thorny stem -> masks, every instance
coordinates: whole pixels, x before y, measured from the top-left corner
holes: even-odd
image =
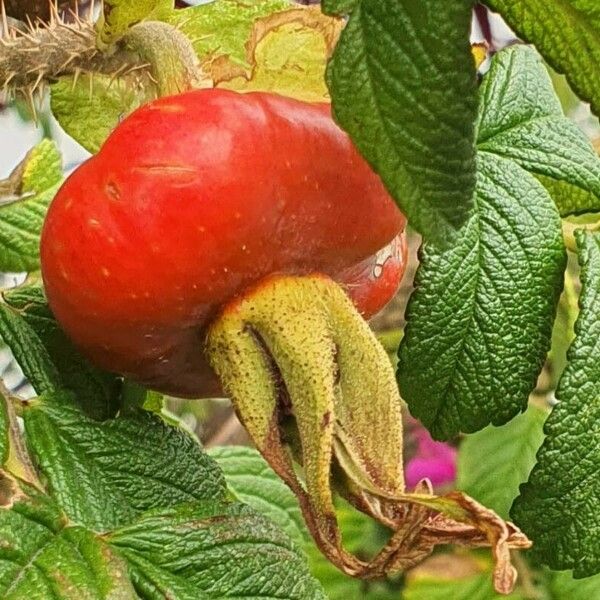
[[[0,22],[0,89],[7,93],[20,93],[30,99],[43,82],[65,75],[78,75],[83,72],[93,72],[122,75],[135,70],[149,70],[149,65],[136,54],[122,47],[118,47],[110,54],[100,51],[96,46],[96,35],[92,21],[76,18],[68,23],[62,20],[55,9],[48,23],[39,22],[18,28],[10,24],[4,8],[3,0],[0,0],[1,17]]]
[[[45,20],[50,19],[52,0],[5,0],[7,14],[10,16],[20,20],[25,21],[28,17],[32,19],[38,18]],[[78,9],[78,5],[81,4],[80,0],[58,0],[58,10],[74,10]]]

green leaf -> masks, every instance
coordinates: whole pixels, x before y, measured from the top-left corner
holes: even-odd
[[[389,593],[381,582],[367,582],[355,579],[341,572],[322,555],[308,535],[297,500],[291,491],[277,476],[256,450],[244,447],[220,447],[209,450],[209,454],[214,458],[223,471],[229,488],[238,499],[248,504],[262,514],[268,517],[289,535],[308,554],[311,573],[322,583],[329,600],[345,600],[349,598],[378,599],[376,592]],[[343,532],[345,546],[353,552],[372,554],[382,545],[382,540],[376,536],[377,530],[372,521],[341,501],[337,508],[337,517]]]
[[[273,471],[256,450],[244,447],[215,447],[208,451],[223,471],[230,490],[240,500],[248,504],[260,513],[268,517],[290,536],[299,546],[304,548],[309,558],[310,571],[324,586],[327,596],[331,600],[345,600],[349,597],[374,598],[372,590],[381,588],[381,584],[361,581],[344,574],[331,564],[316,547],[308,535],[296,497]],[[382,543],[374,534],[375,528],[372,521],[344,503],[339,503],[337,514],[338,520],[343,531],[345,546],[353,552],[370,553],[378,549]]]
[[[90,532],[76,527],[69,527],[64,515],[45,497],[38,493],[31,496],[24,496],[9,510],[0,510],[0,596],[5,600],[46,600],[53,597],[59,600],[93,600],[103,598],[114,600],[130,600],[136,597],[130,582],[125,576],[127,568],[123,560],[113,553],[104,541]]]
[[[554,569],[574,569],[575,578],[590,576],[600,571],[600,515],[598,508],[600,501],[600,443],[600,323],[600,234],[577,231],[582,287],[580,297],[580,312],[575,325],[575,338],[567,354],[568,363],[559,383],[556,396],[559,401],[546,422],[544,429],[547,437],[537,455],[538,461],[515,503],[511,512],[512,517],[534,542],[533,552],[535,557]]]
[[[493,510],[503,518],[508,520],[510,508],[519,491],[519,485],[526,480],[535,462],[535,455],[543,440],[542,425],[548,413],[532,405],[524,414],[518,416],[505,426],[498,428],[488,427],[468,437],[461,444],[458,456],[457,488]]]
[[[21,179],[21,193],[40,193],[51,188],[62,181],[63,177],[62,170],[62,158],[56,145],[52,140],[44,139],[29,152],[25,160],[21,165],[22,170]]]
[[[326,14],[337,15],[346,15],[351,13],[354,9],[360,0],[322,0],[322,9]]]
[[[583,99],[591,103],[593,112],[600,115],[600,71],[597,66],[600,62],[600,6],[596,0],[562,0],[551,2],[544,0],[485,0],[493,10],[500,12],[509,25],[525,40],[533,43],[555,70],[566,75],[569,82],[578,95]]]
[[[105,44],[110,44],[120,39],[128,30],[133,25],[151,16],[153,12],[171,8],[173,5],[173,0],[103,0],[103,14],[97,25],[101,42]]]
[[[497,594],[494,590],[491,572],[477,575],[447,579],[436,577],[425,577],[416,579],[407,585],[402,596],[402,600],[500,600],[504,599],[511,600],[526,600],[526,596],[522,595],[517,591],[507,595]]]
[[[481,106],[478,119],[478,174],[474,213],[450,247],[437,248],[425,243],[416,277],[416,288],[407,307],[407,327],[399,351],[398,379],[401,391],[412,413],[423,422],[435,438],[446,439],[460,432],[474,432],[489,424],[501,425],[524,409],[550,345],[552,323],[563,279],[565,256],[559,215],[546,189],[526,169],[543,168],[559,181],[584,181],[569,167],[549,169],[556,157],[540,148],[532,155],[537,138],[548,141],[558,129],[552,124],[549,135],[545,128],[548,123],[562,122],[567,132],[572,131],[564,119],[537,119],[535,127],[527,128],[527,119],[535,120],[551,103],[546,73],[529,49],[513,48],[498,53],[481,89]],[[511,87],[514,78],[518,88],[528,87],[539,91],[522,95]],[[501,141],[518,129],[525,128],[510,144]]]
[[[599,198],[596,193],[592,193],[582,188],[563,181],[558,181],[547,176],[537,175],[538,180],[544,185],[555,202],[562,216],[579,215],[588,212],[593,212],[600,211],[600,203]]]
[[[350,135],[360,151],[379,174],[412,225],[426,237],[435,241],[443,241],[453,236],[469,215],[475,181],[475,164],[474,123],[476,115],[476,72],[469,42],[473,1],[469,0],[442,2],[435,0],[362,0],[354,9],[338,44],[328,72],[335,118]]]
[[[47,479],[50,491],[71,520],[100,532],[127,523],[149,508],[172,506],[179,503],[203,499],[219,499],[224,496],[225,486],[222,474],[212,459],[203,453],[197,441],[179,429],[168,426],[156,415],[144,411],[103,422],[97,422],[86,417],[74,406],[68,394],[62,393],[41,397],[25,410],[24,418],[28,444],[42,472]]]
[[[562,285],[565,256],[559,216],[545,189],[513,161],[482,152],[478,160],[478,183],[475,200],[476,210],[453,247],[443,251],[424,243],[414,292],[407,309],[407,327],[399,351],[398,381],[402,395],[414,416],[421,420],[436,439],[447,439],[461,432],[474,432],[491,423],[501,425],[524,410],[549,347],[555,309]]]
[[[248,67],[246,48],[254,23],[258,19],[272,13],[292,8],[293,4],[288,0],[246,0],[242,3],[237,0],[217,0],[208,4],[196,6],[181,10],[172,11],[165,20],[179,29],[189,37],[199,58],[204,62],[218,56],[225,56],[234,63],[243,67]]]
[[[552,600],[591,600],[596,598],[600,598],[600,575],[587,578],[583,580],[573,578],[572,573],[563,571],[561,572],[549,572],[546,574],[545,583]]]
[[[11,505],[0,510],[0,594],[3,600],[48,600],[132,600],[136,598],[173,598],[179,600],[193,600],[225,598],[281,598],[302,600],[325,599],[320,586],[309,574],[305,560],[291,541],[273,524],[244,505],[209,501],[150,511],[120,530],[98,534],[73,524],[50,498],[27,486],[14,497]]]
[[[53,198],[62,180],[62,164],[61,157],[55,144],[48,140],[43,140],[27,154],[24,160],[20,163],[7,180],[0,182],[0,271],[31,271],[39,268],[39,238],[48,205]]]
[[[499,53],[493,61],[489,72],[482,84],[480,92],[481,102],[477,127],[478,131],[477,143],[478,149],[511,159],[532,173],[538,175],[551,194],[563,216],[576,213],[600,211],[600,158],[583,132],[571,121],[564,116],[549,74],[534,50],[524,46],[514,46]]]
[[[559,302],[552,335],[551,346],[546,365],[548,375],[545,390],[555,390],[567,362],[567,351],[574,338],[574,325],[578,312],[578,274],[575,270],[576,258],[570,255],[565,273],[564,287]],[[538,385],[543,382],[538,380]]]
[[[146,597],[156,598],[171,597],[183,600],[230,598],[285,598],[289,600],[309,600],[326,599],[319,585],[309,574],[305,559],[294,544],[269,520],[259,515],[245,505],[203,502],[150,512],[136,522],[108,536],[108,541],[129,563],[131,576],[137,589]]]
[[[38,285],[18,287],[3,293],[4,300],[13,310],[37,335],[57,370],[61,380],[61,386],[73,391],[84,412],[92,418],[105,419],[114,415],[119,405],[119,382],[116,376],[104,372],[94,366],[81,356],[56,322],[48,306],[42,287]]]
[[[251,506],[260,513],[268,517],[290,536],[300,546],[307,542],[309,537],[297,499],[292,492],[274,472],[258,452],[250,448],[238,446],[231,446],[210,449],[208,453],[217,463],[223,472],[229,488],[237,498]]]
[[[91,153],[97,152],[113,129],[129,114],[138,107],[154,98],[156,94],[153,83],[142,72],[134,72],[127,75],[115,77],[98,73],[80,75],[75,79],[71,76],[59,78],[51,87],[51,110],[65,131]]]
[[[59,388],[61,384],[60,377],[46,349],[32,327],[27,323],[7,305],[0,303],[0,337],[10,349],[23,372],[38,394],[47,393]]]

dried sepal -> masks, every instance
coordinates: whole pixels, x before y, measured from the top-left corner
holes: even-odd
[[[307,524],[320,549],[335,565],[351,576],[370,579],[410,568],[428,556],[437,545],[450,543],[474,547],[491,545],[496,563],[494,582],[497,590],[505,594],[514,586],[515,572],[510,562],[509,550],[529,547],[530,541],[513,525],[500,519],[496,514],[458,491],[436,497],[425,479],[412,494],[405,491],[402,462],[402,427],[401,402],[388,356],[341,288],[326,276],[273,276],[229,304],[209,329],[206,353],[259,451],[298,497]],[[356,507],[393,531],[388,543],[371,561],[364,561],[344,550],[334,507],[334,493],[339,493]]]

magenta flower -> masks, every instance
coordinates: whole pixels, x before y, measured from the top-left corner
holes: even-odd
[[[422,478],[428,478],[435,488],[445,487],[454,483],[456,476],[456,464],[457,452],[455,448],[446,443],[434,441],[423,426],[415,422],[411,435],[417,447],[415,455],[406,464],[405,475],[407,489],[412,490]]]

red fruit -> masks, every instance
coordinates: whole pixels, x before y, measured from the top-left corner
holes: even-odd
[[[321,272],[342,283],[366,318],[382,307],[393,294],[404,269],[405,243],[402,233],[406,222],[382,184],[330,116],[329,105],[308,104],[265,93],[239,94],[222,90],[202,90],[162,99],[142,107],[117,127],[99,153],[76,170],[59,191],[48,213],[41,240],[42,272],[49,303],[59,322],[84,353],[104,368],[121,373],[153,388],[179,396],[199,396],[215,378],[202,355],[207,325],[223,305],[266,276],[274,273],[299,274]],[[377,253],[391,243],[391,257],[383,264]]]

